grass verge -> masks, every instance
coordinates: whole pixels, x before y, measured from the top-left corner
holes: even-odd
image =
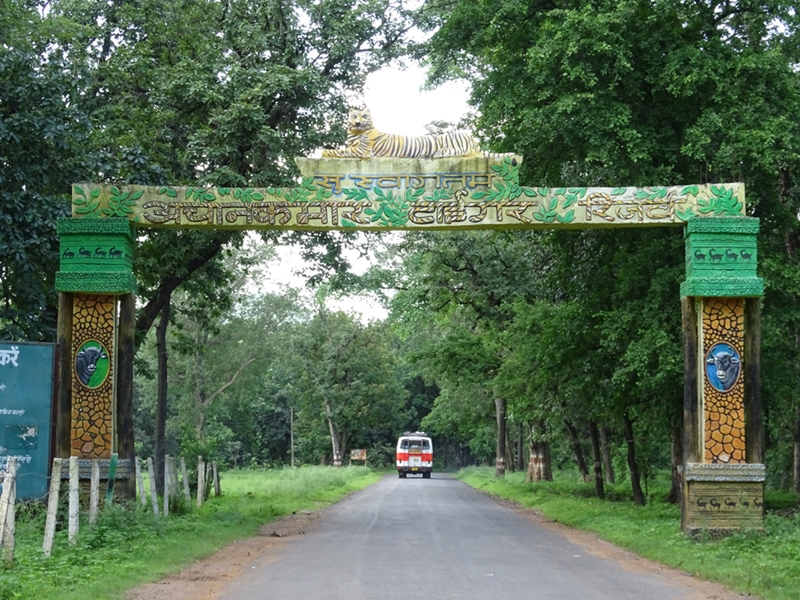
[[[254,535],[260,525],[295,511],[322,508],[380,479],[381,475],[363,467],[304,467],[299,469],[263,471],[230,471],[223,474],[223,497],[210,499],[200,510],[188,505],[168,518],[158,517],[139,506],[115,506],[102,512],[97,524],[92,528],[82,521],[80,537],[74,547],[68,544],[66,530],[58,531],[52,556],[44,559],[41,549],[44,527],[44,515],[40,507],[21,508],[18,518],[14,567],[0,570],[0,599],[116,600],[123,597],[126,590],[146,582],[156,580],[210,554],[234,540]]]
[[[525,483],[525,473],[507,473],[505,479],[495,479],[493,467],[472,467],[460,471],[456,476],[471,486],[493,495],[514,501],[526,507],[539,509],[548,518],[575,528],[594,532],[604,539],[647,558],[687,571],[704,579],[721,583],[733,590],[771,600],[797,600],[800,596],[800,513],[785,517],[767,513],[764,532],[743,532],[719,541],[691,540],[680,531],[680,508],[657,499],[642,508],[627,500],[631,497],[629,485],[609,486],[606,491],[611,500],[599,500],[593,496],[593,486],[562,480],[553,482]],[[772,506],[787,504],[786,494],[775,494]],[[656,490],[653,496],[664,498],[663,490]],[[765,498],[770,508],[770,494]]]

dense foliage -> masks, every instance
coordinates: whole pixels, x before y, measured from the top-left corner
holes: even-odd
[[[463,76],[472,83],[473,127],[494,150],[520,152],[522,183],[535,186],[648,185],[743,181],[747,187],[748,214],[762,219],[758,261],[768,289],[763,304],[763,394],[767,416],[770,483],[800,489],[800,190],[795,181],[800,162],[800,93],[798,16],[793,6],[779,2],[460,0],[426,2],[415,10],[392,0],[184,1],[0,0],[0,281],[0,336],[5,339],[52,340],[56,313],[52,279],[59,259],[53,222],[65,213],[69,184],[77,180],[240,186],[288,185],[297,174],[291,158],[342,137],[339,117],[368,72],[409,51],[407,33],[415,23],[432,34],[412,50],[427,62],[432,83]],[[524,469],[530,455],[559,464],[574,460],[587,481],[594,460],[596,494],[617,475],[629,477],[637,503],[658,468],[675,468],[681,457],[682,353],[678,299],[684,259],[681,231],[677,229],[436,234],[387,239],[377,267],[361,278],[344,272],[346,236],[298,234],[299,249],[320,266],[312,281],[324,290],[395,290],[387,323],[366,323],[294,291],[268,294],[248,280],[248,272],[271,260],[272,234],[260,249],[238,232],[151,232],[138,234],[136,267],[139,286],[136,428],[140,454],[206,454],[233,464],[288,464],[347,460],[348,449],[366,447],[379,464],[391,464],[392,442],[402,430],[424,427],[434,433],[448,465],[475,460]]]

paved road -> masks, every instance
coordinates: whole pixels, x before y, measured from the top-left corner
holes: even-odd
[[[285,600],[420,600],[453,598],[491,600],[549,599],[682,600],[705,597],[664,575],[627,571],[618,562],[593,556],[555,531],[541,527],[458,481],[435,473],[432,479],[386,477],[382,481],[327,509],[311,532],[294,538],[278,552],[256,558],[240,576],[230,581],[219,598],[226,600],[280,599]]]

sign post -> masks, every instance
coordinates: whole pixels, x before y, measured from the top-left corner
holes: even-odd
[[[43,498],[47,493],[50,456],[50,431],[54,382],[55,344],[5,342],[0,344],[0,471],[6,472],[9,458],[17,458],[17,499],[32,499]]]

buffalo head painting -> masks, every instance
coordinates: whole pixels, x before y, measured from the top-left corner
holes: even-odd
[[[76,355],[75,364],[75,370],[78,380],[85,386],[91,388],[99,387],[105,380],[108,370],[107,361],[108,357],[106,352],[102,345],[98,342],[88,342],[81,347]],[[101,361],[106,361],[102,364],[102,368],[98,369],[98,363]]]
[[[741,365],[741,361],[740,356],[737,350],[727,343],[720,342],[711,347],[707,355],[706,362],[706,374],[709,382],[717,391],[726,392],[732,388],[739,376]]]

